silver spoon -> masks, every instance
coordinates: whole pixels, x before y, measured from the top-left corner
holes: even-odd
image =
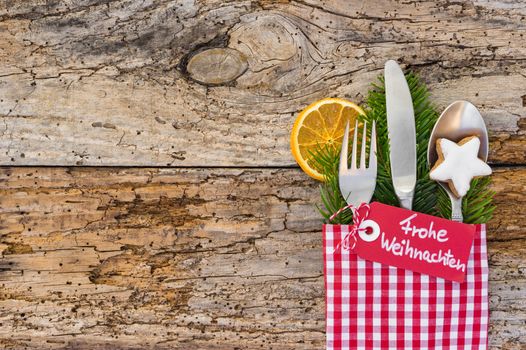
[[[429,166],[432,167],[438,159],[438,155],[436,151],[436,141],[440,138],[445,138],[457,143],[465,137],[476,136],[480,139],[480,145],[478,157],[487,162],[488,152],[488,133],[483,118],[475,106],[469,102],[465,101],[456,101],[447,107],[443,112],[437,121],[432,131],[428,146],[428,151],[427,158]],[[457,198],[450,189],[447,183],[439,182],[448,194],[451,200],[452,216],[452,221],[463,222],[462,205],[462,198]]]

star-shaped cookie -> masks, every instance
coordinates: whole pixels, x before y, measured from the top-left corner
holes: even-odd
[[[447,182],[452,192],[459,198],[465,196],[470,187],[471,180],[476,177],[489,175],[493,172],[485,162],[478,158],[478,153],[480,146],[480,139],[474,135],[461,140],[458,144],[447,139],[443,138],[438,139],[436,144],[437,148],[438,159],[430,173],[430,178],[437,181]]]

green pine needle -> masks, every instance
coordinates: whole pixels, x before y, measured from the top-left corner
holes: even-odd
[[[429,166],[427,162],[427,148],[431,131],[438,118],[437,110],[430,100],[430,94],[425,84],[413,73],[408,73],[406,77],[412,97],[415,117],[417,156],[417,180],[413,202],[413,210],[424,213],[451,219],[451,207],[450,200],[446,192],[434,181],[429,178]],[[376,120],[378,174],[373,200],[390,205],[399,206],[399,201],[395,194],[390,172],[389,147],[387,128],[385,91],[383,77],[380,77],[378,82],[373,84],[366,101],[366,115],[360,117],[360,121],[367,121],[370,126]],[[344,211],[331,221],[329,219],[331,215],[347,204],[340,192],[338,182],[339,151],[329,147],[319,147],[312,155],[317,167],[325,176],[325,180],[320,186],[320,193],[323,206],[317,208],[326,221],[337,224],[352,224],[352,213],[349,209]],[[463,200],[464,223],[485,223],[490,219],[494,210],[493,199],[494,192],[489,189],[491,181],[489,177],[473,179],[469,191]]]

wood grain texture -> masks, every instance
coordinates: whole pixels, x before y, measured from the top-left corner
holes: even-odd
[[[151,1],[109,0],[26,1],[2,0],[0,7],[0,163],[5,165],[288,166],[295,163],[289,153],[288,137],[295,114],[310,102],[326,96],[341,96],[360,102],[388,59],[396,59],[421,75],[430,86],[440,109],[457,99],[467,99],[479,106],[491,132],[491,163],[523,164],[526,153],[526,77],[524,73],[526,66],[526,4],[521,0],[475,1],[304,1]],[[192,58],[209,66],[187,68]]]
[[[524,213],[526,209],[526,44],[526,4],[520,0],[430,1],[352,1],[86,0],[0,0],[0,165],[21,167],[0,167],[0,348],[79,349],[319,349],[324,347],[324,301],[320,221],[314,205],[319,199],[317,184],[295,168],[288,146],[289,132],[297,112],[313,100],[334,95],[360,102],[388,59],[395,59],[420,74],[430,87],[435,102],[440,110],[456,99],[467,99],[479,106],[491,132],[490,161],[497,166],[493,186],[497,193],[497,210],[489,228],[491,349],[526,349],[526,257]],[[142,166],[138,168],[84,168],[79,166]],[[33,165],[74,166],[70,167],[26,167]],[[169,165],[195,168],[158,168]]]
[[[253,170],[219,169],[1,168],[0,173],[0,228],[2,257],[0,261],[0,346],[65,349],[131,348],[186,349],[318,349],[324,348],[324,299],[321,236],[321,222],[314,206],[319,199],[317,184],[297,169],[277,169]],[[525,326],[526,312],[526,256],[524,214],[526,207],[526,167],[496,170],[494,186],[498,208],[494,219],[489,225],[491,349],[523,349],[526,342]]]

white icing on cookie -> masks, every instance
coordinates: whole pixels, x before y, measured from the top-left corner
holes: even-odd
[[[430,171],[430,178],[437,181],[451,181],[458,195],[462,197],[466,194],[470,187],[471,180],[475,177],[489,175],[493,172],[485,162],[478,158],[478,153],[480,145],[480,141],[478,137],[472,137],[470,140],[461,145],[446,139],[439,139],[440,147],[444,161]]]

